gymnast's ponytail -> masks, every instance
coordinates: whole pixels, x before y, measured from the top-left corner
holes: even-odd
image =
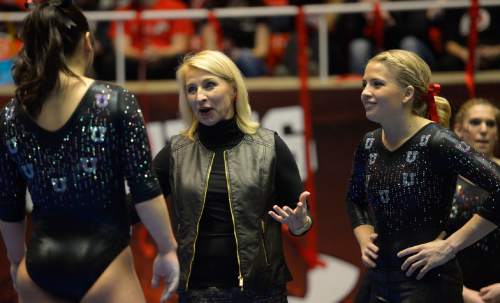
[[[40,113],[43,103],[54,88],[60,88],[59,73],[62,72],[68,75],[77,77],[68,67],[67,61],[74,53],[83,36],[89,31],[88,23],[82,12],[69,0],[45,0],[33,5],[32,11],[24,20],[20,35],[23,45],[15,62],[12,71],[13,78],[17,87],[15,93],[17,99],[24,105],[31,116],[35,117]]]

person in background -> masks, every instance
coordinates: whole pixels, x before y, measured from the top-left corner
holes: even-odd
[[[344,2],[364,2],[374,6],[373,10],[363,13],[342,14],[337,22],[337,36],[341,43],[347,43],[348,47],[348,53],[344,54],[348,56],[349,65],[348,69],[349,73],[362,75],[366,64],[370,58],[378,52],[388,49],[397,48],[413,52],[420,56],[429,65],[433,68],[435,61],[435,52],[429,40],[429,32],[431,27],[437,22],[438,16],[434,13],[434,9],[430,9],[423,11],[388,11],[380,7],[379,12],[374,8],[377,1],[371,0],[347,0]],[[387,1],[381,0],[382,3]]]
[[[125,30],[125,43],[124,47],[126,62],[125,66],[126,72],[126,79],[130,80],[161,79],[175,79],[175,69],[184,55],[190,51],[190,38],[194,32],[193,24],[190,20],[184,19],[175,19],[143,20],[138,18],[133,20],[126,21],[124,26]],[[143,10],[180,10],[188,8],[181,0],[132,0],[128,5],[118,8],[117,11],[130,10],[136,10],[140,12]],[[109,33],[112,39],[116,40],[116,24],[112,22]]]
[[[457,257],[462,270],[464,283],[463,294],[465,303],[500,302],[500,266],[498,262],[500,255],[500,231],[497,229],[487,236],[459,253]],[[498,127],[500,120],[500,112],[497,106],[485,99],[479,98],[474,98],[465,102],[459,109],[455,118],[454,131],[458,136],[476,150],[498,165],[500,161],[493,153],[498,140]],[[451,234],[462,226],[477,212],[488,197],[488,193],[463,177],[459,177],[457,183],[450,219],[450,223],[447,232]]]
[[[187,128],[182,134],[173,137],[154,159],[154,167],[163,191],[171,203],[176,238],[179,244],[180,274],[179,302],[224,302],[247,303],[254,302],[267,303],[287,302],[286,283],[291,277],[284,258],[281,235],[281,225],[287,225],[292,235],[300,235],[311,229],[312,221],[308,214],[306,199],[310,194],[304,191],[296,163],[289,149],[277,133],[262,127],[251,118],[251,110],[243,77],[234,63],[221,51],[205,50],[185,58],[177,72],[180,111]]]
[[[268,55],[270,46],[270,28],[267,18],[245,17],[243,18],[225,18],[220,20],[220,32],[219,34],[211,23],[207,23],[202,30],[203,48],[206,49],[221,50],[231,58],[246,77],[254,77],[263,76],[268,72],[266,66],[266,59]],[[228,7],[235,8],[264,6],[263,0],[211,0],[206,3],[205,7],[210,9]],[[218,45],[216,36],[220,34],[223,42]]]
[[[468,47],[470,31],[470,14],[468,8],[458,8],[444,10],[443,35],[445,53],[440,60],[440,69],[448,71],[453,70],[463,70],[466,66],[468,61],[469,53]],[[477,43],[475,52],[476,56],[476,68],[482,70],[500,69],[500,41],[498,38],[500,35],[500,21],[498,17],[500,13],[500,7],[495,6],[489,7],[479,7],[477,23]]]
[[[131,219],[129,207],[133,206],[157,245],[158,252],[154,262],[152,285],[157,286],[163,279],[166,284],[163,303],[178,285],[179,265],[176,252],[177,245],[170,226],[168,211],[157,180],[152,173],[149,145],[141,111],[133,94],[118,86],[96,81],[85,76],[86,69],[91,65],[93,57],[93,44],[86,18],[70,0],[50,0],[31,4],[32,10],[23,21],[21,37],[24,44],[14,64],[13,77],[16,87],[16,96],[0,111],[0,230],[6,247],[12,280],[22,302],[146,302],[135,271],[132,254],[129,244]],[[25,192],[28,188],[32,199],[32,232],[25,246],[26,212]],[[133,204],[125,203],[125,179],[130,188]]]
[[[298,39],[296,32],[296,16],[272,16],[267,18],[267,22],[270,32],[268,53],[266,59],[267,70],[270,75],[282,76],[287,75],[298,75],[297,61]],[[317,49],[318,42],[316,20],[315,18],[306,18],[306,25],[308,36],[307,54],[309,58],[308,65],[309,72],[313,74],[317,72],[318,68]],[[300,6],[310,4],[325,4],[324,0],[263,0],[263,5],[272,7],[289,6],[287,5]]]
[[[14,59],[21,46],[21,41],[17,37],[17,32],[19,29],[18,23],[2,20],[0,23],[0,85],[12,84],[13,80],[11,75],[11,71]],[[0,11],[5,12],[16,12],[21,11],[22,5],[18,0],[5,0],[0,3]]]
[[[108,33],[112,22],[108,20],[100,20],[98,21],[90,21],[89,24],[94,41],[94,58],[91,71],[90,69],[89,74],[99,80],[110,81],[114,81],[116,78],[115,62],[116,58],[114,52],[114,44],[112,39],[110,39]],[[114,10],[120,1],[110,0],[74,0],[74,2],[82,11],[99,11]]]
[[[397,44],[394,33],[394,29],[396,24],[391,12],[384,10],[380,10],[380,18],[381,26],[380,31],[377,27],[379,21],[376,17],[374,10],[362,13],[353,13],[340,15],[337,21],[337,40],[341,43],[345,43],[346,46],[343,51],[343,55],[347,55],[348,61],[347,73],[362,75],[365,67],[369,59],[378,51],[385,49],[391,49]],[[343,3],[351,3],[366,2],[373,6],[374,0],[347,0]],[[384,36],[382,40],[378,37],[381,33]]]

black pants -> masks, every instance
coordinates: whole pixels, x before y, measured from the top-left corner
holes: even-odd
[[[365,272],[362,277],[361,279],[361,283],[355,297],[354,302],[355,303],[369,303],[372,290],[372,281],[370,277],[370,272]]]
[[[463,303],[462,290],[463,284],[460,269],[454,259],[448,263],[429,272],[420,280],[415,280],[415,274],[411,277],[406,277],[403,271],[397,269],[393,270],[370,270],[369,273],[372,288],[369,303],[426,303],[435,302],[458,303]]]
[[[286,287],[281,287],[271,288],[263,292],[255,292],[251,290],[245,290],[243,291],[239,288],[228,288],[230,289],[223,288],[211,287],[203,289],[191,289],[185,292],[181,291],[179,293],[179,303],[288,303],[287,298]]]

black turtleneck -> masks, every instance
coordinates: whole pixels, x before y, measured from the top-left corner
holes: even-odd
[[[207,148],[215,152],[215,157],[209,178],[208,189],[196,245],[195,259],[193,265],[190,281],[191,288],[204,288],[212,286],[227,288],[237,286],[238,268],[233,224],[229,205],[223,155],[223,151],[230,149],[240,143],[244,135],[238,127],[235,118],[222,121],[212,126],[198,125],[198,135],[200,142]],[[280,137],[275,133],[276,161],[276,203],[282,205],[284,201],[289,205],[295,205],[303,188],[295,161],[289,149]],[[165,196],[170,195],[171,187],[169,183],[170,146],[168,143],[153,160],[154,168]]]
[[[212,126],[206,126],[202,124],[199,124],[198,131],[198,135],[201,142],[204,146],[213,151],[221,151],[225,150],[230,149],[238,144],[242,140],[244,133],[239,129],[235,118],[227,120],[223,120]]]

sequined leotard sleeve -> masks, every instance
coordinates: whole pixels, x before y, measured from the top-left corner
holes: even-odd
[[[368,202],[366,198],[365,182],[366,176],[365,171],[366,169],[365,160],[367,156],[365,151],[368,144],[372,144],[373,140],[369,134],[369,138],[365,137],[358,146],[355,152],[349,188],[347,194],[349,203],[347,205],[348,213],[350,217],[352,228],[354,228],[360,225],[372,225],[368,217]]]
[[[500,198],[500,176],[496,167],[476,153],[466,144],[455,137],[453,133],[435,124],[428,124],[395,151],[386,150],[381,141],[381,128],[366,135],[357,149],[347,198],[349,213],[353,227],[369,223],[368,211],[373,209],[375,229],[379,236],[376,242],[380,249],[377,267],[399,268],[402,262],[396,255],[398,251],[414,245],[434,240],[444,228],[448,219],[458,174],[463,175],[490,193],[490,196],[480,214],[489,220],[497,222],[500,211],[495,203]]]
[[[161,191],[157,181],[151,171],[151,157],[143,119],[135,97],[129,92],[120,87],[95,81],[87,91],[68,121],[57,131],[48,131],[39,126],[17,100],[12,100],[1,113],[0,124],[2,129],[0,146],[0,219],[10,221],[21,220],[24,216],[24,193],[27,185],[33,201],[32,223],[32,236],[27,246],[26,263],[28,273],[35,283],[47,292],[70,301],[79,301],[105,269],[128,244],[130,235],[128,206],[125,202],[125,179],[129,185],[135,204],[158,196]]]
[[[127,91],[123,92],[123,102],[119,102],[119,109],[120,117],[119,121],[122,134],[119,140],[120,144],[119,148],[121,161],[124,165],[124,172],[134,203],[139,203],[157,196],[161,193],[158,181],[152,172],[151,153],[149,143],[141,109],[139,107],[134,95]]]
[[[17,149],[17,140],[7,139],[6,132],[5,121],[11,119],[14,111],[8,107],[1,113],[0,124],[0,219],[7,222],[23,221],[25,214],[25,200],[26,184],[16,164],[9,156],[9,151],[13,151]]]

